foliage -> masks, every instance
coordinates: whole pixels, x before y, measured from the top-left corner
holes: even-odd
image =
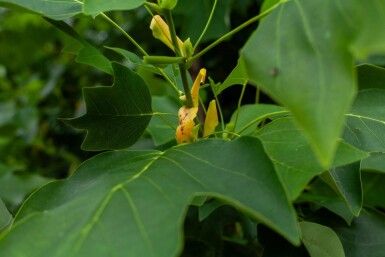
[[[26,69],[22,58],[2,68],[15,74],[15,82],[4,72],[1,84],[0,135],[0,256],[17,256],[240,256],[381,256],[384,246],[383,239],[385,219],[382,181],[385,177],[385,72],[382,61],[385,54],[385,2],[370,0],[363,5],[359,0],[332,1],[286,0],[264,1],[260,7],[254,1],[162,0],[157,3],[142,1],[46,1],[0,0],[0,6],[34,14],[25,16],[36,22],[32,27],[65,47],[65,51],[76,55],[75,61],[91,68],[65,60],[71,65],[67,72],[60,64],[36,54],[37,69]],[[33,169],[26,157],[18,159],[18,155],[36,148],[65,160],[66,164],[75,166],[86,157],[72,149],[61,149],[49,140],[43,128],[44,120],[67,116],[75,111],[77,117],[60,119],[69,125],[87,132],[81,149],[100,152],[64,175],[49,176],[44,170],[55,168],[52,164],[44,166],[40,164],[44,157],[39,157]],[[76,86],[73,90],[79,92],[83,87],[84,109],[74,108],[79,102],[65,99],[56,85],[68,85],[60,79],[69,71]],[[236,48],[237,58],[223,60],[212,52],[226,44]],[[53,66],[47,85],[41,80],[29,80]],[[230,14],[249,17],[236,26],[229,24]],[[104,30],[114,28],[101,40],[86,33]],[[44,115],[38,110],[51,108],[56,104],[61,105],[58,111]],[[229,99],[225,94],[240,86],[240,96]],[[31,37],[36,49],[40,49],[39,38]],[[250,32],[250,37],[241,39],[241,30]],[[178,133],[182,133],[189,140],[179,140]],[[227,72],[221,76],[219,70],[223,67]],[[66,179],[52,181],[53,177]],[[57,125],[68,133],[69,129]]]

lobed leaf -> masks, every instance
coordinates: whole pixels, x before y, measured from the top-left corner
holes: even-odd
[[[81,117],[72,119],[62,119],[65,123],[75,128],[87,130],[87,134],[82,145],[82,149],[94,151],[112,149],[120,149],[128,147],[135,143],[141,136],[147,127],[152,116],[151,101],[151,94],[144,80],[137,74],[121,64],[113,63],[114,79],[114,83],[112,87],[102,87],[84,88],[83,93],[87,107],[87,113]]]
[[[101,257],[108,256],[125,257],[150,256],[163,257],[178,256],[183,242],[182,229],[184,217],[188,205],[195,196],[209,196],[218,198],[261,221],[293,243],[299,244],[299,235],[295,213],[276,174],[273,166],[257,138],[244,137],[232,142],[213,139],[204,140],[191,144],[174,147],[164,152],[154,151],[114,151],[101,154],[83,163],[72,177],[63,181],[51,183],[42,188],[30,197],[17,216],[15,225],[12,230],[0,238],[0,256],[10,257],[27,255],[31,257],[43,256],[67,257],[88,256]]]

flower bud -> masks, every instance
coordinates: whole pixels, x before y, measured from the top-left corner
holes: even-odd
[[[161,8],[171,10],[175,7],[178,1],[179,0],[158,0],[158,3]]]
[[[161,41],[165,44],[171,49],[175,52],[172,42],[171,35],[169,28],[169,27],[163,19],[159,15],[155,15],[152,19],[150,26],[151,31],[152,29],[153,36]],[[181,49],[183,48],[183,42],[178,38],[177,39],[180,50]]]
[[[218,118],[216,103],[216,101],[214,100],[212,100],[209,105],[204,125],[204,130],[203,137],[209,136],[215,132],[215,129],[219,123]]]

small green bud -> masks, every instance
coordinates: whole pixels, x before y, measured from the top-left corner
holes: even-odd
[[[178,0],[158,0],[158,3],[161,8],[171,10],[177,5]]]
[[[193,46],[190,40],[190,38],[189,38],[183,42],[182,50],[183,54],[184,57],[188,58],[192,56],[193,52]]]

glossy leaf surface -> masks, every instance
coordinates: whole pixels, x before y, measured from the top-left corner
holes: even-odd
[[[87,113],[81,117],[72,119],[65,119],[64,122],[73,127],[87,130],[87,135],[82,145],[82,149],[89,150],[123,149],[130,146],[136,142],[141,136],[145,130],[152,116],[151,101],[151,97],[149,89],[143,79],[137,74],[128,68],[117,63],[113,63],[114,77],[114,85],[109,87],[104,86],[102,87],[84,88],[83,93],[87,107]]]
[[[241,52],[250,82],[259,86],[267,93],[276,100],[289,108],[308,137],[320,163],[323,168],[331,164],[337,148],[339,138],[343,132],[344,116],[349,110],[356,93],[355,73],[353,67],[354,58],[365,59],[371,53],[385,54],[385,36],[383,32],[385,28],[385,1],[368,0],[363,9],[361,0],[344,0],[340,1],[326,0],[321,3],[317,1],[293,0],[282,4],[267,17],[245,45]]]
[[[29,257],[41,256],[41,254],[58,257],[76,256],[86,256],[103,257],[109,255],[126,257],[149,256],[164,257],[177,256],[182,247],[182,225],[187,206],[195,196],[206,195],[216,197],[261,221],[278,232],[293,243],[299,243],[299,234],[295,214],[286,197],[272,164],[264,152],[261,144],[258,139],[245,137],[232,142],[217,140],[204,140],[191,144],[178,146],[164,152],[154,151],[114,151],[101,154],[83,163],[71,178],[50,184],[37,191],[24,205],[12,230],[0,240],[0,255],[10,257],[28,254]]]

